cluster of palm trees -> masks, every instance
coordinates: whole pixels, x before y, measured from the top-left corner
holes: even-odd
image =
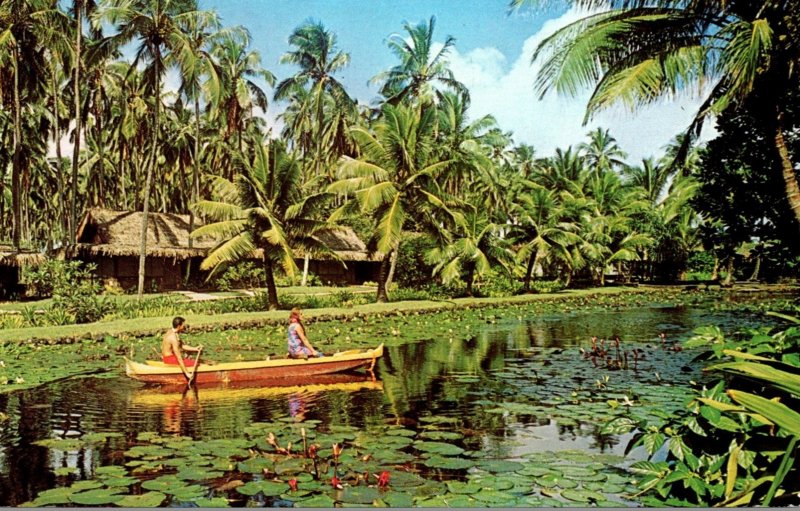
[[[80,212],[94,206],[144,211],[141,244],[145,245],[148,211],[175,212],[202,215],[205,225],[192,236],[213,235],[221,240],[204,263],[212,269],[260,252],[267,270],[270,305],[278,305],[271,273],[280,266],[291,273],[298,248],[307,254],[330,252],[314,234],[357,222],[382,260],[377,299],[387,300],[387,282],[406,234],[419,231],[437,242],[428,257],[442,280],[464,279],[471,294],[474,280],[501,270],[526,280],[543,273],[568,280],[583,273],[599,284],[612,265],[625,275],[668,259],[684,261],[697,244],[698,216],[686,205],[697,188],[686,170],[667,161],[631,167],[607,130],[593,130],[586,144],[558,151],[553,158],[537,158],[532,146],[516,145],[491,116],[471,119],[469,91],[452,75],[446,59],[455,41],[448,36],[440,50],[434,43],[435,19],[403,26],[405,33],[387,40],[399,64],[375,77],[381,96],[373,106],[358,104],[336,76],[351,60],[322,23],[310,21],[293,30],[283,62],[294,64],[299,71],[282,82],[264,68],[245,28],[222,26],[216,13],[200,10],[192,0],[73,0],[67,12],[57,0],[7,0],[0,4],[0,234],[18,247],[44,248],[71,243]],[[274,86],[273,100],[286,103],[281,133],[274,133],[262,114],[269,104],[268,86]],[[177,91],[164,86],[168,71],[181,78]],[[71,167],[60,145],[65,138],[72,142]],[[145,247],[140,258],[140,293],[143,287]]]

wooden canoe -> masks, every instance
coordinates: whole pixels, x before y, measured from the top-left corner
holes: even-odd
[[[260,380],[273,380],[304,377],[343,372],[365,367],[371,370],[374,366],[376,359],[383,355],[383,343],[376,348],[361,350],[350,350],[319,358],[297,359],[282,358],[257,361],[247,361],[211,364],[200,363],[196,370],[195,382],[199,384],[236,382]],[[125,358],[126,375],[143,382],[165,384],[186,384],[186,379],[179,366],[166,364],[160,361],[149,361],[141,363]]]

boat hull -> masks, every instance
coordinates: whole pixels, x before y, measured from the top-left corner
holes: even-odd
[[[208,365],[201,362],[198,366],[194,381],[199,384],[225,383],[264,380],[279,380],[289,378],[308,377],[350,371],[364,367],[371,369],[377,360],[383,353],[383,344],[373,350],[353,350],[320,358],[298,359],[285,359],[258,361],[224,363]],[[125,358],[126,374],[130,377],[147,383],[168,384],[186,384],[186,378],[178,366],[165,364],[158,362],[139,363]]]

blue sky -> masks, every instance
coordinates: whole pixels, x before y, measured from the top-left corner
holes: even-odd
[[[455,51],[450,56],[451,66],[457,78],[467,85],[473,95],[471,113],[475,117],[491,113],[496,117],[502,129],[513,131],[515,142],[533,144],[540,156],[551,155],[556,148],[580,143],[594,126],[609,128],[633,163],[649,155],[661,155],[661,148],[675,135],[687,126],[700,101],[694,98],[680,98],[666,101],[633,114],[618,109],[603,113],[585,127],[581,125],[588,92],[576,98],[565,98],[549,95],[541,102],[534,93],[533,84],[536,70],[529,61],[536,44],[547,34],[581,16],[580,12],[564,8],[541,12],[526,11],[508,14],[507,0],[200,0],[200,8],[217,10],[226,26],[244,25],[252,34],[252,46],[261,53],[263,66],[273,72],[280,81],[296,71],[293,67],[279,64],[280,56],[289,50],[288,37],[292,30],[310,19],[321,22],[338,37],[338,48],[351,54],[351,64],[338,77],[353,97],[367,104],[377,97],[377,87],[367,83],[374,75],[395,65],[397,61],[386,45],[386,39],[393,33],[405,34],[402,28],[405,21],[413,25],[436,16],[435,40],[441,43],[448,34],[456,39]],[[275,120],[283,105],[272,103],[267,118]]]

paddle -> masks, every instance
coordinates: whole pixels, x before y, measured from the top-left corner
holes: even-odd
[[[196,375],[199,364],[199,359],[202,352],[202,346],[197,350],[197,355],[194,362],[194,370],[191,375],[187,383],[187,386],[191,386],[193,382]]]

